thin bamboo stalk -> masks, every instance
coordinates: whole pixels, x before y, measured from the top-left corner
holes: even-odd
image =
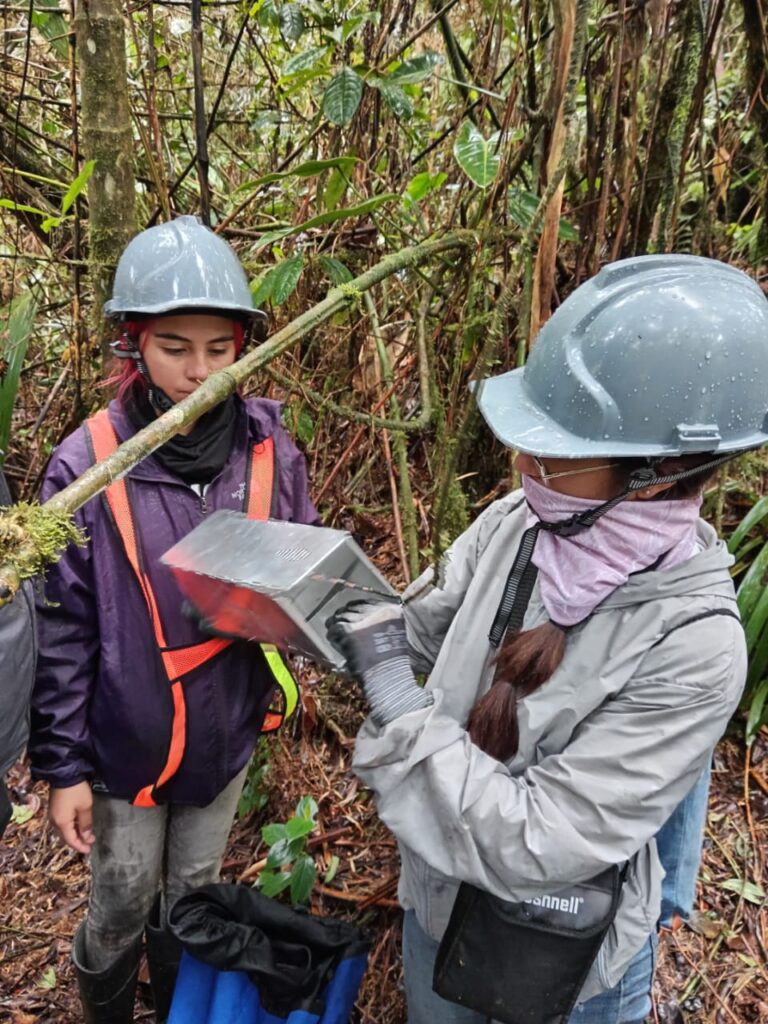
[[[52,511],[72,514],[180,431],[230,395],[253,374],[343,308],[359,300],[367,290],[398,271],[415,267],[439,254],[476,245],[477,237],[474,232],[459,230],[393,253],[353,280],[331,290],[324,299],[280,330],[269,340],[231,366],[214,374],[191,395],[121,445],[111,456],[89,468],[84,474],[47,501],[44,506]],[[13,552],[0,567],[0,601],[12,598],[21,583]],[[27,550],[35,545],[30,537]]]

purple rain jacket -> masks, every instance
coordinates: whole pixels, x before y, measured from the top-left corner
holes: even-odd
[[[75,518],[91,540],[85,547],[70,546],[60,561],[50,569],[45,586],[45,602],[38,602],[39,660],[32,706],[32,730],[29,748],[33,776],[62,789],[90,779],[97,789],[128,800],[159,777],[167,756],[173,711],[170,687],[161,663],[145,601],[102,497],[95,498],[78,511]],[[238,399],[238,418],[233,449],[226,464],[202,497],[150,456],[128,473],[129,489],[145,567],[157,600],[168,645],[191,645],[206,638],[182,611],[183,597],[160,557],[215,509],[243,509],[247,465],[252,445],[272,435],[275,448],[275,518],[316,525],[320,519],[308,496],[305,460],[280,424],[280,405],[267,399]],[[185,678],[188,738],[179,772],[159,790],[159,800],[204,806],[211,802],[250,759],[275,685],[258,645],[238,641]],[[52,456],[41,492],[44,501],[91,466],[83,427],[66,438]],[[120,404],[112,401],[109,415],[121,442],[137,432]]]

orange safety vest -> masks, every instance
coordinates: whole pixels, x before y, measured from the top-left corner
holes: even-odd
[[[104,496],[127,557],[137,579],[145,600],[165,672],[170,683],[174,710],[169,748],[165,765],[156,781],[142,788],[132,801],[134,805],[142,807],[156,806],[156,790],[176,774],[183,758],[186,744],[186,706],[183,684],[184,677],[209,661],[232,643],[232,639],[214,638],[184,647],[169,647],[165,637],[156,600],[148,578],[143,569],[126,479],[118,478],[105,489]],[[250,519],[267,520],[270,514],[274,482],[274,443],[271,437],[253,445],[246,484],[245,511]],[[298,696],[297,686],[276,649],[263,644],[265,656],[282,696],[282,707],[271,706],[262,725],[262,732],[275,731],[295,708]],[[100,462],[118,449],[119,441],[106,409],[101,410],[85,422],[86,433],[94,462]]]

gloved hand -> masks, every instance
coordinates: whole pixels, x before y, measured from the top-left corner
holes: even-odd
[[[406,631],[401,605],[381,602],[353,601],[336,612],[326,623],[328,638],[344,656],[353,676],[360,680],[369,703],[372,717],[378,725],[385,725],[401,715],[432,704],[432,697],[416,683],[410,664]]]

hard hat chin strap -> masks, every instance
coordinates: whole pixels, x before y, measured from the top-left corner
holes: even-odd
[[[135,363],[138,370],[147,385],[149,399],[152,405],[162,413],[166,412],[172,408],[174,404],[167,394],[153,382],[140,350],[134,339],[123,329],[120,336],[109,345],[114,356],[120,359],[132,359]]]
[[[552,523],[540,520],[524,532],[491,627],[489,638],[492,647],[497,648],[508,631],[514,632],[521,629],[538,571],[531,558],[541,530],[563,536],[572,536],[589,528],[632,493],[656,485],[673,484],[690,477],[704,473],[732,459],[742,452],[731,452],[715,458],[701,465],[670,474],[658,475],[654,464],[664,461],[664,457],[653,460],[649,465],[632,470],[626,487],[617,496],[592,508],[576,513],[567,519]]]

